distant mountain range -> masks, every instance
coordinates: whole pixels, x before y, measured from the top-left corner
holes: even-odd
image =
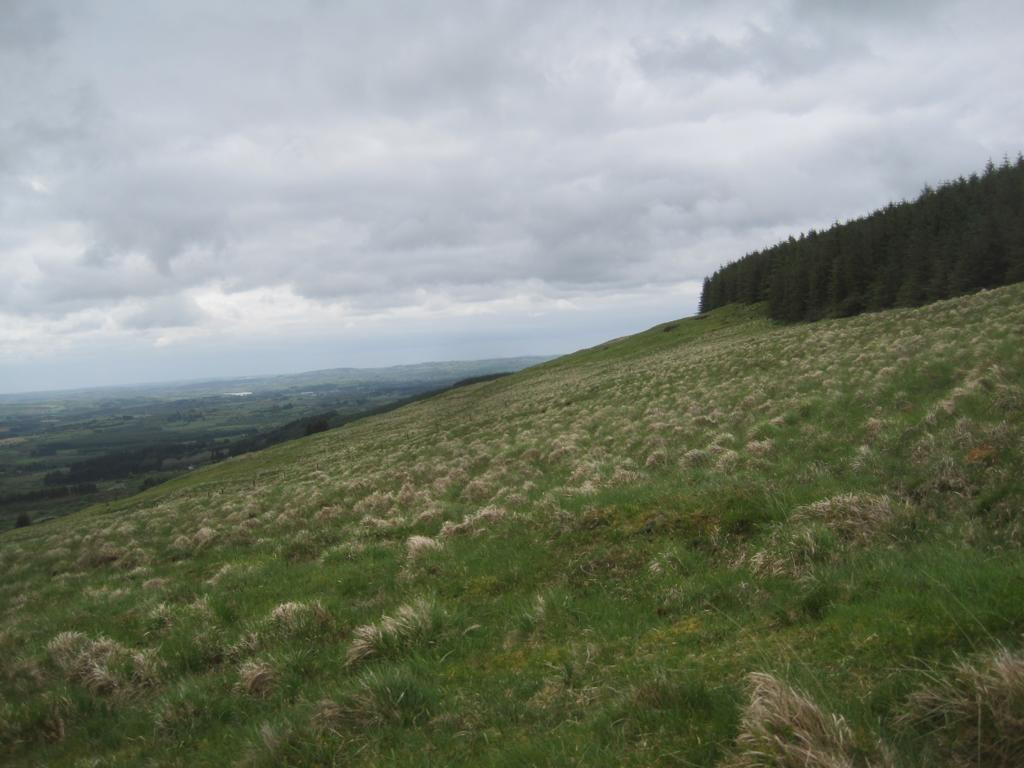
[[[54,391],[0,394],[0,403],[22,403],[61,400],[95,400],[109,397],[124,398],[132,397],[171,398],[195,397],[246,392],[265,394],[273,392],[315,391],[326,386],[333,388],[354,384],[398,383],[421,384],[440,387],[449,385],[461,379],[501,372],[513,372],[552,359],[551,356],[522,356],[479,360],[430,362],[373,368],[342,367],[289,374],[270,374],[239,377],[209,378],[119,386],[95,387]]]

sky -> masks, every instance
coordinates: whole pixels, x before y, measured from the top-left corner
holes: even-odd
[[[702,278],[720,265],[787,236],[862,214],[1024,149],[1024,6],[1018,2],[646,2],[299,0],[95,0],[0,0],[0,392],[571,351],[695,312]]]

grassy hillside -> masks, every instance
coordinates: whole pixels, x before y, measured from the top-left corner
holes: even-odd
[[[0,537],[0,744],[10,765],[589,765],[1016,765],[1023,754],[1024,527],[1024,284],[926,306],[810,325],[775,326],[754,307],[727,307],[298,441],[197,471],[136,497]]]
[[[0,531],[14,526],[20,516],[38,521],[130,495],[196,467],[252,451],[399,406],[471,378],[519,370],[550,358],[520,357],[470,361],[452,361],[369,369],[330,369],[297,374],[8,395],[0,394]]]

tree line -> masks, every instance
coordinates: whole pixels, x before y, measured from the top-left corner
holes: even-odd
[[[1006,157],[998,167],[989,160],[982,173],[924,188],[916,200],[890,204],[874,213],[819,232],[812,230],[725,265],[704,281],[700,304],[701,313],[732,303],[766,302],[772,319],[796,321],[846,316],[894,307],[912,306],[1024,280],[1024,156],[1019,155],[1014,164]]]

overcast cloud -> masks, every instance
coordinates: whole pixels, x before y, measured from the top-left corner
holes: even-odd
[[[563,352],[695,311],[700,279],[722,263],[784,236],[867,212],[889,200],[914,196],[922,185],[969,172],[1024,147],[1023,6],[1012,2],[689,2],[206,2],[0,0],[0,391],[501,355]]]

